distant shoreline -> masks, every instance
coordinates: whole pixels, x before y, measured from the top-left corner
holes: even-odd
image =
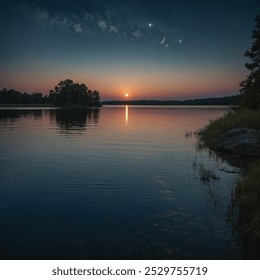
[[[238,95],[223,97],[216,98],[212,98],[190,99],[181,101],[177,100],[132,100],[104,101],[100,101],[100,105],[131,105],[154,106],[233,106],[239,104],[240,98],[241,97]],[[12,104],[0,104],[0,107],[44,107],[73,108],[81,108],[86,106],[76,106],[78,105],[70,106],[59,106],[52,104],[46,104],[42,103],[38,104]]]
[[[155,105],[159,106],[164,105],[177,105],[184,106],[182,105],[192,106],[196,106],[196,105],[200,106],[204,105],[207,106],[211,105],[214,106],[228,105],[230,106],[239,104],[240,98],[240,96],[236,95],[234,96],[223,97],[215,98],[210,98],[192,99],[180,101],[178,100],[127,100],[121,101],[123,100],[115,101],[102,101],[101,104],[104,105]]]
[[[82,108],[93,109],[101,107],[100,105],[99,107],[95,106],[91,107],[80,105],[66,106],[68,105],[63,106],[59,106],[52,104],[0,104],[0,108],[15,108],[13,107],[22,108],[50,108],[73,109]]]
[[[25,107],[49,107],[47,108],[52,107],[58,107],[52,104],[0,104],[0,107],[22,107],[20,108]]]

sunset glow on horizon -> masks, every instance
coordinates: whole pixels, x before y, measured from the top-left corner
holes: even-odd
[[[14,89],[30,93],[35,92],[49,93],[61,80],[70,79],[77,83],[84,83],[92,90],[99,90],[102,100],[120,100],[127,97],[132,100],[143,99],[155,99],[162,100],[225,96],[237,94],[239,90],[239,84],[247,75],[244,53],[250,46],[252,41],[251,36],[255,16],[259,10],[254,1],[218,1],[205,6],[206,0],[199,3],[192,1],[179,4],[175,1],[166,1],[162,3],[151,1],[149,5],[144,1],[135,1],[131,4],[120,1],[87,0],[78,4],[74,1],[66,0],[66,5],[40,0],[27,0],[22,3],[15,1],[11,4],[5,0],[1,9],[6,12],[0,14],[3,42],[9,42],[0,46],[1,65],[0,88]]]

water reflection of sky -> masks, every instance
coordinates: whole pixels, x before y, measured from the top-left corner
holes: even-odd
[[[206,124],[208,120],[224,113],[227,109],[215,109],[121,106],[123,107],[104,107],[96,111],[86,111],[76,112],[57,110],[44,110],[37,113],[24,111],[10,111],[0,111],[1,149],[1,187],[0,206],[4,214],[0,218],[3,229],[0,234],[1,256],[13,258],[95,258],[220,258],[240,258],[237,249],[233,242],[232,227],[226,222],[230,191],[236,175],[221,171],[233,168],[218,158],[209,158],[208,153],[204,151],[199,152],[194,149],[195,139],[185,139],[185,132],[197,129]],[[212,169],[220,180],[205,185],[201,182],[197,168],[202,166]]]

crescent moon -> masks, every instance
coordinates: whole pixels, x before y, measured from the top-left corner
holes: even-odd
[[[166,38],[165,39],[165,35],[163,39],[160,43],[161,44],[163,44],[164,43]]]

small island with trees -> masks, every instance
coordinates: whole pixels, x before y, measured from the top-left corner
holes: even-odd
[[[49,95],[45,95],[45,96],[41,93],[34,93],[30,94],[26,93],[22,93],[13,89],[8,90],[4,88],[5,89],[0,90],[0,104],[23,105],[29,105],[38,106],[36,105],[45,106],[51,106],[74,107],[101,107],[100,99],[100,95],[98,91],[92,91],[84,84],[74,83],[71,79],[67,79],[59,82],[57,86],[55,86],[54,90],[50,90]]]

